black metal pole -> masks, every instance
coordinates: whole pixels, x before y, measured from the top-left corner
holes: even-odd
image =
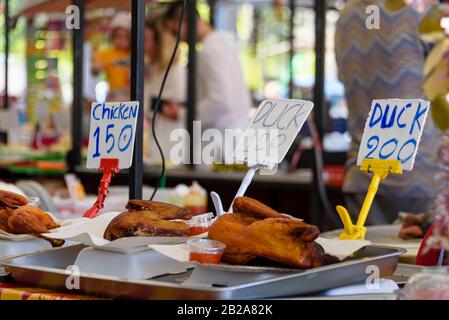
[[[143,195],[143,132],[144,118],[143,111],[144,103],[143,99],[144,93],[144,54],[145,56],[144,47],[145,17],[145,0],[132,0],[132,47],[131,70],[131,100],[140,102],[140,110],[137,122],[135,143],[133,160],[133,164],[130,171],[129,184],[129,195],[130,199],[142,199]]]
[[[320,137],[323,137],[327,126],[326,127],[327,110],[325,106],[324,84],[325,82],[325,46],[326,10],[326,0],[315,0],[315,27],[316,41],[315,45],[316,67],[315,85],[314,89],[315,117],[315,121],[318,133]],[[323,229],[325,216],[323,213],[324,209],[323,204],[321,203],[319,182],[322,174],[317,165],[318,159],[315,159],[315,163],[313,167],[313,184],[311,189],[312,195],[310,211],[310,219],[312,223]],[[314,154],[314,158],[318,155]]]
[[[189,48],[188,57],[188,78],[187,107],[188,111],[187,120],[187,127],[190,137],[190,166],[194,168],[194,150],[193,127],[193,123],[196,117],[196,52],[197,30],[196,26],[197,24],[197,19],[195,7],[196,5],[196,0],[189,0],[187,5],[188,39]]]
[[[83,82],[84,78],[83,76],[84,54],[84,30],[85,4],[85,0],[74,0],[72,4],[78,7],[80,16],[79,17],[80,21],[79,28],[75,28],[73,31],[73,95],[72,118],[72,149],[70,152],[68,159],[69,170],[75,173],[75,168],[81,164],[82,142],[82,123],[84,107],[83,96]]]
[[[10,24],[10,17],[9,4],[9,0],[5,0],[4,14],[5,22],[4,26],[5,48],[4,46],[5,61],[4,65],[5,71],[5,76],[4,105],[4,109],[8,109],[9,107],[9,86],[8,82],[9,76],[9,46]]]
[[[315,114],[315,118],[320,136],[323,137],[327,127],[327,111],[325,103],[325,94],[324,90],[325,80],[325,60],[326,16],[326,0],[315,0],[315,27],[316,39],[315,43],[316,61],[316,71],[314,92]]]
[[[215,12],[217,0],[208,0],[208,2],[210,10],[210,17],[209,21],[212,26],[215,26]]]
[[[289,59],[289,98],[292,99],[294,95],[294,71],[293,60],[295,52],[294,43],[295,38],[294,33],[294,20],[296,9],[295,4],[295,0],[289,0],[290,15],[289,24],[289,40],[290,44]]]

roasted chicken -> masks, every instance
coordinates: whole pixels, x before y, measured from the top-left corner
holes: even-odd
[[[0,208],[0,230],[10,233],[10,231],[8,225],[8,221],[10,217],[14,211],[14,209],[7,207],[3,207],[5,208]]]
[[[15,208],[26,205],[28,204],[28,200],[26,198],[21,195],[14,193],[2,190],[0,190],[0,208],[4,208],[6,207],[15,209]]]
[[[257,258],[262,258],[277,262],[294,268],[305,269],[322,266],[333,261],[332,257],[326,255],[322,247],[315,242],[320,233],[318,228],[295,219],[286,217],[253,199],[247,198],[236,198],[233,207],[235,213],[222,216],[209,228],[209,238],[224,243],[226,247],[223,257],[223,261],[233,264],[244,265]]]
[[[130,200],[127,205],[126,209],[130,211],[149,211],[158,215],[158,219],[169,220],[179,219],[184,220],[188,220],[192,218],[192,214],[189,209],[183,208],[177,206],[155,201],[135,200]]]
[[[11,216],[16,208],[23,206],[28,204],[28,200],[24,197],[18,194],[2,190],[0,190],[0,230],[10,233],[10,230],[8,226],[8,221]]]
[[[169,221],[172,220],[188,220],[192,218],[192,214],[190,210],[169,204],[154,201],[136,200],[130,200],[127,205],[129,212],[125,212],[116,217],[108,226],[104,234],[104,238],[111,241],[125,237],[148,237],[157,236],[180,237],[187,237],[189,233],[189,227],[186,223],[177,221]]]
[[[39,208],[32,206],[23,206],[13,211],[15,212],[11,215],[8,220],[8,226],[12,233],[17,234],[38,234],[47,233],[51,230],[59,227],[48,214]]]
[[[121,238],[128,237],[150,237],[157,236],[180,237],[187,237],[189,233],[189,226],[183,222],[170,221],[159,218],[157,213],[149,211],[134,211],[130,212],[125,212],[114,218],[108,226],[104,234],[104,238],[111,241]]]
[[[0,229],[11,234],[29,234],[47,240],[55,247],[62,246],[65,242],[61,240],[55,240],[44,237],[40,234],[47,233],[51,230],[59,227],[48,214],[42,210],[36,207],[27,205],[27,199],[19,195],[10,192],[0,191]]]

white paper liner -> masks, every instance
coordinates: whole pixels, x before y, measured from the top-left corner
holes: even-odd
[[[321,245],[326,253],[336,257],[341,260],[343,260],[362,248],[371,244],[371,241],[361,240],[347,240],[331,239],[319,238],[315,241]],[[149,245],[150,248],[163,254],[170,258],[171,258],[180,262],[189,262],[189,247],[185,244],[180,244],[178,245]]]
[[[56,232],[82,223],[82,222],[87,219],[82,218],[74,219],[68,219],[64,220],[60,219],[56,219],[53,215],[47,212],[47,214],[51,216],[54,221],[62,227],[58,228],[55,229],[49,231],[51,232]],[[0,239],[5,240],[17,242],[31,240],[37,238],[33,236],[32,235],[24,234],[17,235],[8,233],[0,229]]]
[[[93,219],[88,219],[72,227],[62,228],[47,234],[44,234],[44,236],[55,239],[60,239],[82,243],[84,245],[99,249],[123,253],[130,253],[143,250],[148,250],[150,245],[173,245],[183,243],[192,238],[204,237],[208,233],[193,237],[133,237],[123,238],[112,241],[107,240],[103,238],[104,232],[111,221],[122,212],[111,212],[100,215]]]

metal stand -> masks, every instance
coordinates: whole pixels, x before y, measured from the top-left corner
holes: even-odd
[[[132,50],[131,73],[131,100],[139,102],[141,110],[143,110],[144,103],[143,99],[144,87],[144,46],[145,40],[144,36],[145,28],[145,0],[132,0]],[[136,134],[134,150],[133,163],[130,171],[129,184],[129,195],[130,199],[142,199],[143,177],[143,133],[144,117],[143,112],[139,112],[136,129]]]
[[[194,165],[194,147],[193,122],[195,121],[196,115],[195,109],[196,107],[196,50],[197,32],[196,28],[197,20],[196,12],[195,8],[196,4],[196,0],[188,0],[187,7],[188,42],[189,46],[188,57],[188,70],[187,115],[187,129],[191,138],[189,147],[190,149],[190,165],[193,169]]]
[[[82,141],[82,123],[84,107],[83,104],[83,84],[84,76],[83,78],[84,50],[84,28],[85,6],[85,0],[74,0],[73,4],[79,8],[80,20],[79,29],[73,29],[73,61],[74,65],[73,82],[73,95],[72,118],[72,149],[69,154],[68,160],[70,172],[74,172],[76,167],[77,166],[81,165]]]
[[[9,0],[5,0],[4,15],[5,23],[4,28],[5,28],[4,32],[5,44],[4,50],[5,50],[5,79],[4,100],[4,108],[6,111],[9,107],[9,87],[8,83],[9,73],[9,46],[10,24]]]

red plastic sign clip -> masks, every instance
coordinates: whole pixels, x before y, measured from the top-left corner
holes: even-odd
[[[100,182],[99,192],[98,197],[95,204],[82,216],[88,218],[95,218],[98,214],[100,210],[104,207],[104,203],[108,194],[109,194],[109,189],[112,177],[120,171],[119,166],[119,159],[101,159],[99,172],[103,172],[103,176]]]

